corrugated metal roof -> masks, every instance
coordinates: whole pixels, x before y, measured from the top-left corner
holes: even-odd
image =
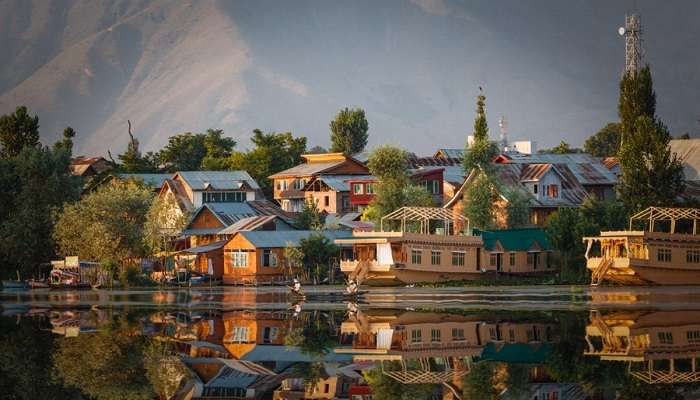
[[[350,191],[350,184],[346,181],[353,179],[368,179],[374,177],[370,175],[319,175],[316,179],[321,181],[335,191]],[[307,186],[312,184],[313,180],[309,182],[308,181]]]
[[[603,165],[605,165],[608,169],[612,170],[614,167],[619,166],[619,161],[617,157],[607,157],[602,160]]]
[[[218,232],[218,234],[234,234],[240,231],[250,231],[255,230],[261,227],[267,223],[274,220],[279,217],[272,215],[263,215],[257,216],[244,218],[237,221],[231,225]]]
[[[352,232],[347,230],[321,230],[317,231],[309,230],[303,230],[295,231],[292,230],[288,231],[250,231],[238,232],[253,245],[260,248],[280,248],[290,246],[298,246],[300,240],[308,237],[313,234],[320,234],[326,236],[331,242],[336,239],[352,237]]]
[[[153,173],[120,173],[116,175],[121,179],[126,180],[132,179],[141,180],[146,184],[154,188],[154,189],[161,188],[166,180],[172,175],[168,173],[161,174]]]
[[[462,148],[441,148],[436,151],[435,156],[439,155],[440,153],[443,157],[459,159],[463,159],[465,150]]]
[[[462,164],[462,158],[448,158],[431,156],[427,157],[420,157],[410,152],[407,157],[409,168],[416,169],[421,167],[434,166],[457,166]]]
[[[538,181],[551,169],[551,164],[528,164],[522,169],[520,179],[522,181]]]
[[[700,139],[692,139],[682,140],[678,139],[676,140],[670,140],[669,146],[672,154],[674,152],[682,163],[686,181],[700,181]]]
[[[254,209],[249,206],[246,202],[242,202],[238,203],[207,203],[202,206],[202,208],[208,208],[225,226],[229,226],[238,220],[249,217],[256,216],[257,214]]]
[[[617,182],[617,176],[604,165],[603,166],[602,160],[587,153],[559,154],[537,154],[531,155],[516,153],[514,154],[508,154],[509,163],[530,164],[557,164],[566,165],[574,175],[580,184],[585,185],[615,185]]]
[[[214,235],[219,233],[220,232],[220,228],[189,228],[191,229],[186,229],[181,232],[182,235],[186,236],[209,235]]]
[[[333,161],[331,162],[320,162],[304,163],[274,174],[269,176],[269,178],[274,178],[292,176],[309,176],[313,175],[318,174],[329,169],[341,165],[346,161]]]
[[[285,221],[289,221],[293,219],[291,214],[281,209],[277,204],[265,199],[259,199],[261,200],[248,201],[247,204],[252,208],[260,215],[272,215],[277,216],[285,220]]]
[[[177,174],[194,190],[204,190],[208,188],[219,190],[229,190],[240,189],[243,182],[255,190],[260,189],[256,181],[245,171],[178,171]]]
[[[206,245],[200,246],[195,247],[179,251],[178,253],[185,253],[196,254],[203,253],[222,248],[228,241],[226,239],[221,241],[214,242]]]

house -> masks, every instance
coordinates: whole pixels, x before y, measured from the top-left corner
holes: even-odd
[[[320,378],[313,386],[308,385],[304,378],[292,376],[283,380],[280,387],[273,392],[273,400],[319,400],[348,399],[350,385],[358,382],[362,378],[358,373],[342,368],[336,363],[325,363],[321,363]]]
[[[193,382],[182,389],[184,392],[177,398],[208,399],[218,398],[253,399],[258,399],[281,383],[283,377],[259,364],[238,360],[218,358],[184,358],[183,362],[192,371]]]
[[[351,177],[346,180],[349,191],[349,202],[354,211],[360,212],[371,203],[375,196],[375,189],[378,181],[373,175]],[[444,198],[443,192],[444,188],[443,176],[444,167],[420,167],[415,169],[410,169],[412,182],[424,187],[432,197],[435,205],[442,206]]]
[[[323,174],[311,178],[302,189],[306,202],[313,202],[320,211],[330,214],[342,214],[359,211],[359,206],[351,201],[351,197],[353,193],[350,189],[351,186],[350,181],[361,181],[375,179],[370,175],[327,175]],[[352,187],[356,190],[356,185]]]
[[[353,175],[368,175],[368,169],[362,162],[341,153],[323,153],[321,154],[310,154],[302,155],[305,161],[304,163],[272,175],[268,178],[273,180],[274,198],[280,205],[283,210],[289,212],[301,212],[307,198],[304,188],[312,179],[321,175],[328,176],[339,175],[344,176]],[[329,207],[343,208],[343,198],[337,199],[331,207],[331,190],[328,194],[328,206],[326,206],[326,194],[316,194],[309,195],[314,198],[320,197],[321,207]]]
[[[301,231],[241,231],[233,235],[224,246],[224,284],[258,284],[278,282],[286,280],[285,275],[285,264],[284,253],[286,247],[298,247],[300,240],[315,234],[320,234],[325,236],[331,241],[352,236],[351,231],[335,230],[311,231],[305,230]]]
[[[683,170],[686,187],[683,197],[689,200],[695,200],[700,199],[700,139],[674,139],[669,142],[669,146],[672,154],[675,154],[683,165]]]
[[[79,156],[72,159],[69,167],[72,175],[88,178],[110,170],[113,168],[106,159],[100,156],[91,157]]]
[[[551,262],[552,249],[543,230],[536,228],[524,228],[520,229],[514,229],[483,231],[475,230],[474,234],[482,236],[484,244],[483,250],[485,254],[483,258],[486,262],[485,269],[503,273],[523,274],[552,272],[554,268]]]

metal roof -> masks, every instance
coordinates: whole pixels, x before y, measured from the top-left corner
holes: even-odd
[[[520,179],[522,181],[538,181],[551,169],[551,164],[528,164],[522,169]]]
[[[204,253],[222,248],[228,241],[226,239],[221,241],[214,242],[206,245],[194,247],[180,251],[176,253],[184,253],[195,254]]]
[[[509,159],[508,163],[531,164],[553,164],[566,165],[573,174],[578,182],[583,185],[613,185],[617,184],[617,178],[614,173],[603,164],[601,159],[586,153],[558,154],[535,154],[531,155],[519,153],[510,153],[505,156]]]
[[[462,148],[441,148],[436,151],[435,156],[439,155],[437,154],[442,154],[443,157],[461,159],[464,157],[465,150]]]
[[[274,178],[294,176],[309,176],[313,175],[318,174],[332,168],[341,165],[346,161],[332,161],[330,162],[318,162],[304,163],[274,174],[269,176],[269,178]]]
[[[175,173],[186,182],[188,186],[194,190],[205,190],[209,188],[219,190],[229,190],[240,189],[244,182],[250,187],[255,190],[261,189],[256,181],[245,171],[179,171]]]
[[[407,160],[410,168],[415,169],[420,167],[433,166],[457,166],[462,164],[462,158],[450,158],[430,156],[426,157],[420,157],[410,152],[407,156]]]
[[[371,175],[319,175],[315,180],[319,180],[325,184],[330,188],[335,191],[350,191],[350,186],[347,180],[353,180],[357,179],[362,180],[373,178],[375,178]],[[312,184],[314,180],[312,180],[307,183],[307,186]]]
[[[203,208],[208,208],[225,226],[229,226],[238,220],[249,217],[256,216],[257,214],[254,209],[249,206],[246,202],[240,202],[238,203],[206,203],[193,215],[192,220]]]
[[[280,217],[273,215],[261,215],[251,217],[243,218],[235,222],[231,225],[218,232],[218,234],[234,234],[240,231],[251,231],[256,230],[263,226],[267,223],[273,221]]]
[[[675,153],[683,165],[684,175],[686,181],[700,181],[700,139],[692,139],[682,140],[678,139],[669,141],[670,153]]]
[[[161,174],[155,173],[118,173],[117,175],[120,179],[127,180],[131,179],[142,180],[146,184],[156,189],[162,187],[165,181],[172,175],[168,173]]]
[[[313,234],[320,234],[328,238],[331,242],[336,239],[352,237],[352,232],[347,230],[321,230],[317,231],[311,230],[301,230],[297,231],[291,230],[286,231],[247,231],[239,232],[245,239],[258,248],[281,248],[289,246],[298,246],[301,239],[305,239]]]

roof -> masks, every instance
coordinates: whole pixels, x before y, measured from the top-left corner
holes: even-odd
[[[182,178],[192,190],[204,190],[208,189],[225,190],[229,190],[240,189],[245,182],[251,189],[258,190],[260,188],[256,181],[245,171],[179,171],[175,173]]]
[[[317,231],[311,230],[289,230],[287,231],[244,231],[238,233],[256,247],[263,248],[280,248],[290,246],[298,246],[301,239],[305,239],[313,234],[320,234],[327,237],[331,242],[332,240],[352,237],[352,232],[347,230],[321,230]]]
[[[506,158],[508,163],[531,164],[551,164],[566,165],[580,184],[585,185],[615,185],[618,180],[615,174],[603,164],[601,159],[586,153],[558,154],[535,154],[509,153]]]
[[[538,181],[545,176],[547,172],[551,169],[551,164],[528,164],[522,169],[520,179],[522,181]]]
[[[409,168],[415,169],[420,167],[431,166],[456,166],[462,164],[462,158],[448,158],[432,156],[424,157],[420,157],[410,152],[407,157]]]
[[[323,361],[352,362],[352,354],[346,354],[333,352],[329,352],[320,357],[314,357],[301,351],[298,347],[275,345],[256,345],[253,349],[241,357],[241,360],[250,361],[266,361],[287,362],[304,362]]]
[[[552,349],[551,345],[546,343],[536,345],[520,343],[509,343],[501,345],[490,341],[485,347],[480,357],[481,360],[497,361],[511,363],[540,364],[544,362],[551,353]]]
[[[260,228],[269,222],[273,221],[280,217],[273,215],[261,215],[241,219],[235,222],[231,225],[218,232],[218,234],[234,234],[240,231],[251,231],[256,230]]]
[[[210,210],[223,225],[228,226],[241,219],[249,217],[256,216],[257,214],[253,208],[246,202],[236,202],[232,203],[206,203],[192,215],[192,221],[200,211],[206,208]]]
[[[304,163],[293,167],[269,176],[269,178],[274,178],[292,176],[308,176],[315,175],[328,170],[332,168],[343,164],[345,161],[333,161],[329,162],[324,162]]]
[[[156,189],[161,188],[166,180],[170,178],[171,174],[167,173],[118,173],[117,176],[123,180],[127,180],[131,179],[142,180],[146,184]]]
[[[611,170],[616,167],[619,166],[619,161],[617,157],[604,157],[602,161],[603,165],[604,165],[609,169]]]
[[[434,155],[434,157],[455,158],[461,160],[464,156],[464,149],[462,148],[439,148]]]
[[[287,221],[291,221],[293,218],[290,213],[283,210],[275,203],[265,199],[258,199],[260,200],[248,201],[247,203],[250,207],[254,209],[259,215],[272,215],[277,216]]]
[[[223,240],[221,241],[213,242],[206,245],[194,247],[187,249],[179,251],[178,253],[184,253],[197,254],[204,253],[222,248],[227,242],[227,240]]]
[[[357,179],[362,180],[367,180],[375,177],[371,175],[320,175],[314,179],[310,180],[307,184],[307,187],[317,180],[321,181],[334,191],[342,192],[343,191],[350,191],[350,186],[348,181]]]
[[[684,140],[678,139],[669,141],[669,146],[672,153],[676,153],[677,156],[682,163],[684,172],[685,181],[700,181],[700,139],[688,139]]]
[[[531,249],[536,242],[543,250],[550,250],[551,248],[544,230],[536,228],[522,228],[520,229],[511,229],[501,230],[481,231],[475,230],[475,234],[481,235],[484,242],[484,247],[488,250],[493,250],[497,242],[501,244],[505,251],[527,251]]]

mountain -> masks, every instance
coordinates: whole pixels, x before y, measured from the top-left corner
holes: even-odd
[[[24,103],[40,116],[43,141],[52,143],[67,124],[78,130],[78,151],[87,154],[121,153],[127,143],[126,122],[129,118],[145,150],[158,149],[174,133],[221,128],[245,149],[253,127],[308,136],[310,144],[328,145],[328,123],[341,106],[364,107],[370,123],[370,144],[395,143],[422,154],[430,153],[437,147],[462,147],[471,128],[478,86],[485,87],[491,135],[498,135],[497,119],[505,114],[511,139],[532,139],[547,147],[565,140],[577,146],[608,121],[616,120],[617,85],[624,60],[624,46],[615,29],[624,21],[625,3],[582,1],[561,2],[481,1],[466,3],[444,0],[324,2],[320,1],[187,1],[1,0],[0,5],[0,47],[6,57],[0,65],[0,114]],[[650,1],[638,5],[645,31],[646,60],[651,64],[658,97],[658,113],[674,133],[697,133],[700,101],[700,55],[696,44],[700,29],[693,20],[700,12],[700,2],[674,2],[672,7]]]

